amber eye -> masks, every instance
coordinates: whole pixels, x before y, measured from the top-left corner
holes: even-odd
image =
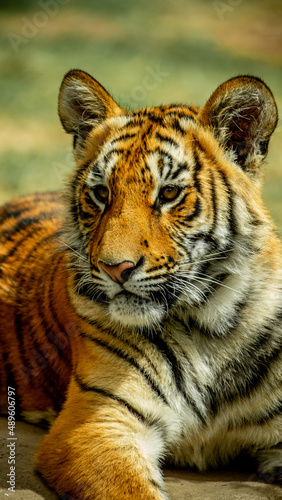
[[[159,200],[163,203],[172,201],[176,199],[180,192],[180,188],[176,186],[170,185],[168,185],[161,189],[159,195]]]
[[[103,185],[97,185],[94,189],[93,191],[95,196],[97,200],[104,204],[106,204],[108,200],[109,195],[109,191],[107,187]]]

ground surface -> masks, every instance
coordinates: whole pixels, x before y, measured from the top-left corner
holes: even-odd
[[[167,487],[171,500],[272,500],[282,500],[282,488],[267,483],[256,475],[249,472],[239,472],[234,470],[210,472],[203,474],[189,471],[165,470]],[[0,499],[6,500],[56,500],[57,496],[45,486],[32,470],[32,455],[45,431],[38,428],[21,422],[16,422],[16,489],[15,493],[7,491],[7,475],[9,471],[7,445],[8,441],[7,418],[0,418]]]

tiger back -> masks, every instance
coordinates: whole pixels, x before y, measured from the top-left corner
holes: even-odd
[[[159,464],[164,460],[175,465],[196,467],[200,470],[224,464],[244,451],[257,461],[259,470],[273,481],[282,479],[282,389],[281,345],[282,341],[282,248],[261,198],[262,171],[269,141],[277,123],[277,108],[271,91],[260,79],[244,76],[231,79],[217,88],[203,108],[175,104],[130,111],[121,108],[98,82],[82,71],[72,70],[64,77],[59,94],[59,113],[64,129],[73,136],[76,165],[63,195],[50,193],[21,198],[4,206],[0,214],[1,234],[0,314],[1,322],[1,397],[6,398],[7,385],[15,386],[20,414],[31,421],[50,420],[59,414],[36,454],[35,467],[65,499],[126,500],[168,500]]]
[[[1,228],[0,245],[1,275],[0,280],[1,360],[0,369],[1,391],[0,408],[4,413],[7,408],[7,386],[16,387],[16,411],[32,422],[40,422],[52,419],[61,406],[69,382],[72,358],[71,353],[70,338],[72,326],[72,313],[67,296],[66,287],[66,254],[58,249],[61,227],[59,214],[62,210],[61,195],[54,193],[45,193],[20,198],[3,206],[0,211]]]

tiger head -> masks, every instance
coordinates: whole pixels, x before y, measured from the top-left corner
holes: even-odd
[[[122,326],[145,329],[158,327],[172,311],[203,306],[215,296],[216,290],[228,285],[238,275],[241,263],[245,263],[256,250],[256,235],[262,225],[269,224],[259,193],[262,162],[267,152],[268,142],[277,122],[277,108],[271,92],[260,79],[242,75],[227,81],[214,92],[203,108],[183,105],[171,105],[146,108],[136,111],[128,111],[119,107],[105,89],[89,75],[79,70],[72,70],[64,77],[59,94],[59,113],[64,129],[74,135],[74,150],[77,166],[69,182],[66,194],[68,218],[66,241],[69,249],[75,297],[91,315],[93,307],[102,309],[111,321]]]

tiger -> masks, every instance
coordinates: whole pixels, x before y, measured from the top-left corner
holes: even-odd
[[[163,464],[204,470],[223,466],[242,454],[247,454],[268,482],[282,481],[282,323],[282,248],[276,229],[262,201],[261,190],[269,140],[277,124],[278,112],[272,92],[260,78],[244,75],[231,78],[216,89],[203,107],[175,104],[147,107],[134,111],[120,107],[102,85],[86,72],[71,69],[64,77],[59,92],[58,112],[64,130],[73,136],[75,165],[62,192],[39,193],[18,198],[3,206],[0,213],[1,231],[0,259],[1,409],[6,411],[7,388],[14,388],[18,415],[34,423],[49,421],[52,425],[40,444],[34,459],[34,468],[63,500],[168,500],[162,469]]]

